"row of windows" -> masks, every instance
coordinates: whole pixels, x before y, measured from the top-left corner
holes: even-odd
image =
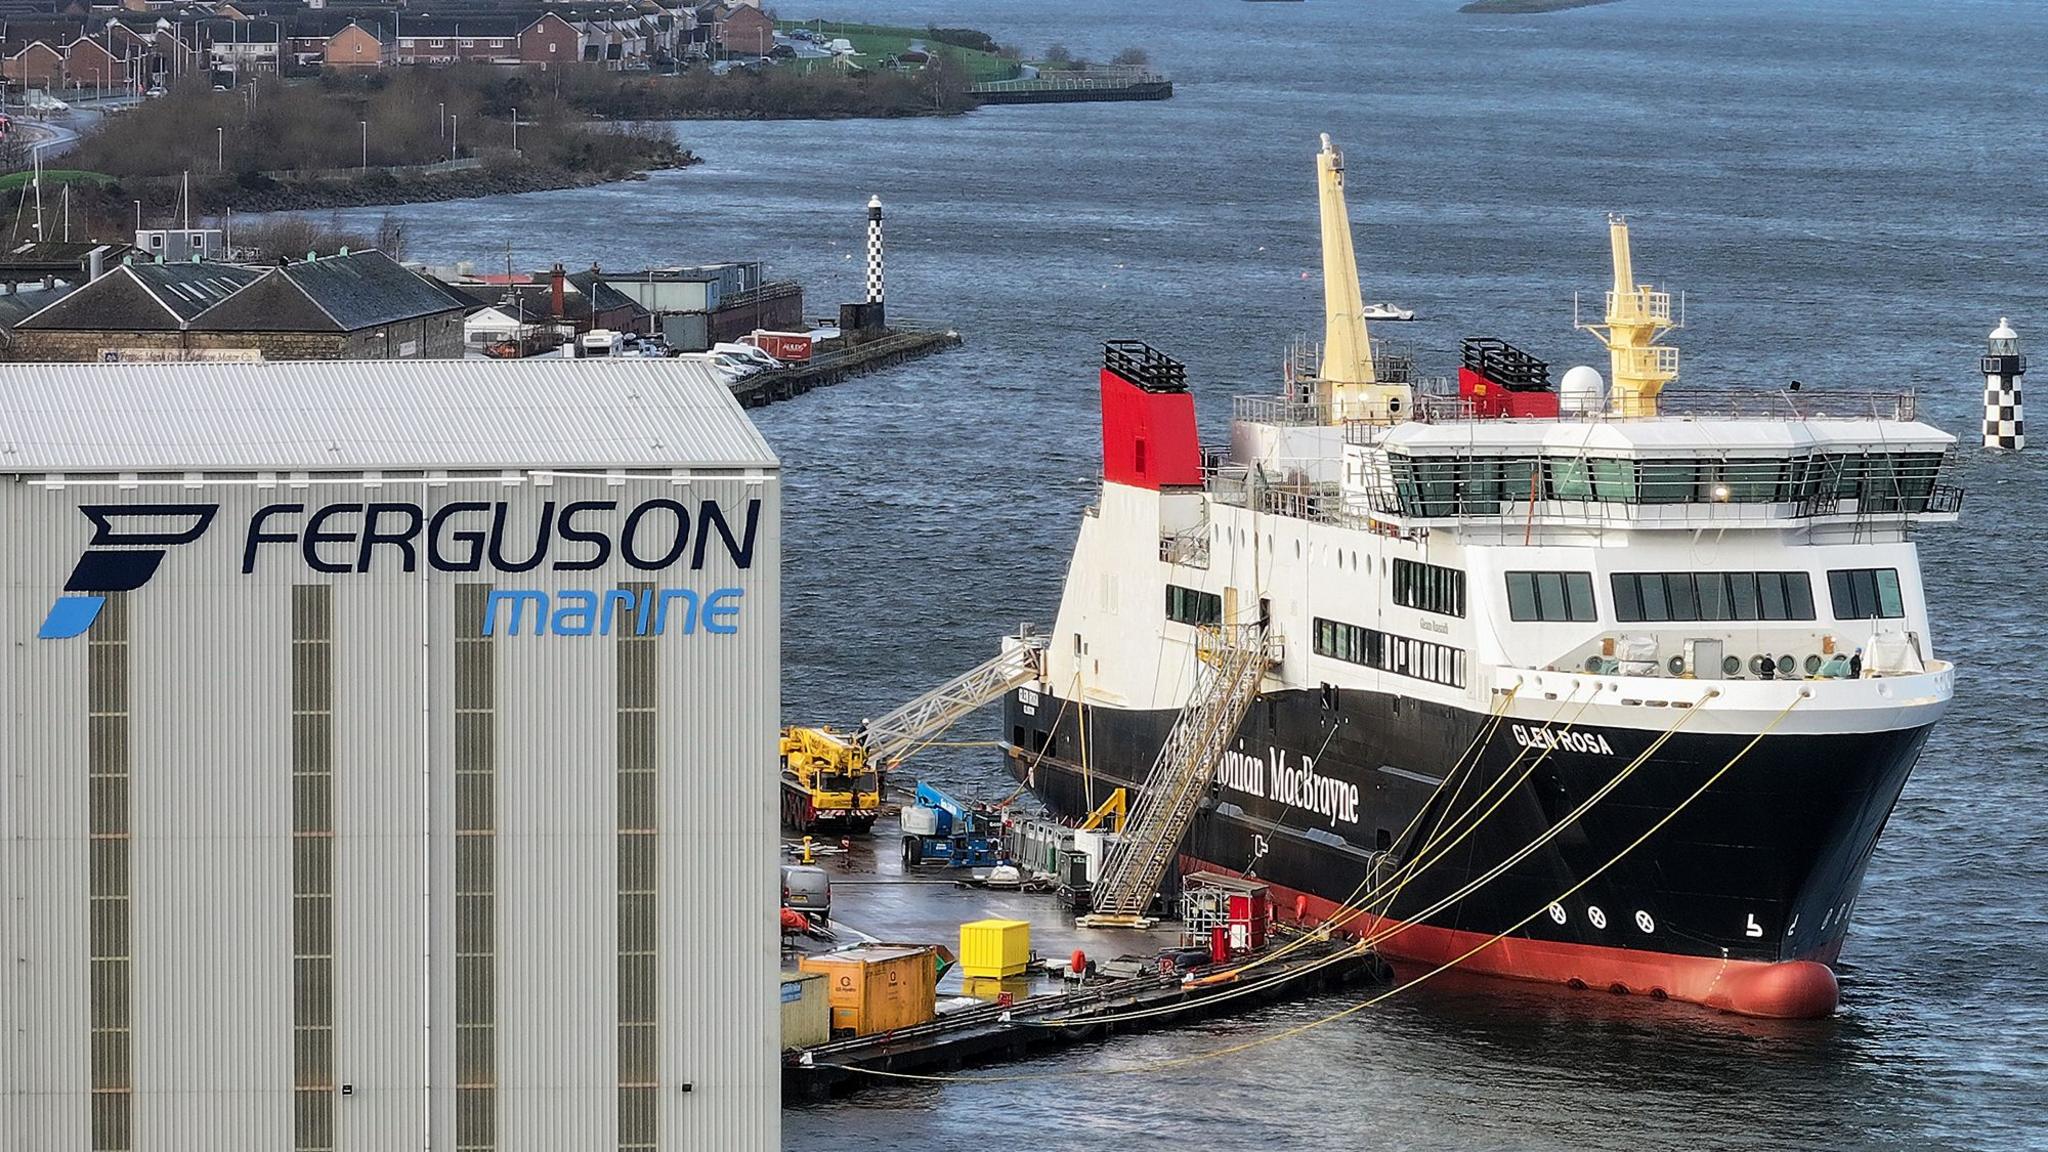
[[[1465,615],[1465,574],[1462,570],[1396,558],[1392,561],[1392,594],[1396,605],[1442,614],[1461,617]]]
[[[1899,618],[1905,615],[1902,595],[1896,569],[1832,570],[1828,575],[1831,598],[1835,616],[1838,620],[1855,620],[1877,618]]]
[[[1593,622],[1598,620],[1591,575],[1583,572],[1508,572],[1506,582],[1511,619],[1518,621],[1548,621]]]
[[[1212,626],[1222,624],[1222,601],[1219,595],[1168,583],[1166,587],[1165,612],[1167,620],[1198,626]]]
[[[1808,621],[1816,619],[1809,574],[1802,572],[1734,572],[1726,573],[1616,573],[1611,576],[1618,622],[1795,620]]]
[[[1741,503],[1794,502],[1817,498],[1855,500],[1862,511],[1926,511],[1943,462],[1941,453],[1826,454],[1792,459],[1644,461],[1590,457],[1484,457],[1424,459],[1390,455],[1389,465],[1403,513],[1419,516],[1496,515],[1502,502],[1565,500],[1631,504]]]
[[[1316,654],[1457,688],[1465,687],[1465,653],[1461,649],[1316,617],[1314,621],[1314,650]]]

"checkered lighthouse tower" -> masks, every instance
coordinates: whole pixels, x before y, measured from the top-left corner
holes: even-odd
[[[871,304],[882,304],[884,300],[884,249],[882,223],[882,204],[878,196],[871,196],[868,206],[866,257],[866,301]]]
[[[2021,354],[2017,334],[2007,319],[2001,318],[1999,325],[1990,333],[1987,353],[1980,362],[1985,378],[1984,402],[1985,410],[1983,434],[1985,448],[2016,451],[2025,447],[2025,440],[2022,401],[2022,380],[2026,367],[2025,357]]]

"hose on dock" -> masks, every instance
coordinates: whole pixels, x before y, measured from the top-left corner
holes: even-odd
[[[1670,823],[1745,758],[1763,739],[1776,729],[1799,703],[1811,694],[1804,689],[1784,709],[1686,797],[1605,862],[1525,916],[1462,953],[1417,976],[1358,1003],[1309,1021],[1221,1048],[1138,1065],[977,1076],[901,1072],[842,1064],[819,1063],[817,1067],[840,1069],[883,1078],[932,1083],[1006,1083],[1051,1080],[1083,1076],[1126,1075],[1165,1071],[1215,1060],[1297,1036],[1363,1012],[1452,969],[1546,914],[1551,905],[1561,903],[1591,884]],[[1657,745],[1653,745],[1609,784],[1545,836],[1551,836],[1582,814],[1584,809],[1632,772]],[[1080,1023],[1096,1024],[1113,1022],[1114,1017],[1097,1017]],[[1687,716],[1719,693],[1710,691]]]

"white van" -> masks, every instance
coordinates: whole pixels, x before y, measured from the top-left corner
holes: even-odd
[[[761,370],[770,370],[784,367],[784,363],[752,344],[738,343],[716,343],[711,350],[715,354],[721,354],[754,366]]]

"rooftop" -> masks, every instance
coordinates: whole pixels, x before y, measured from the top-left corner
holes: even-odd
[[[549,358],[518,361],[433,360],[240,363],[0,364],[0,473],[55,473],[553,468],[776,468],[777,459],[723,382],[704,363],[673,359],[579,361]]]

